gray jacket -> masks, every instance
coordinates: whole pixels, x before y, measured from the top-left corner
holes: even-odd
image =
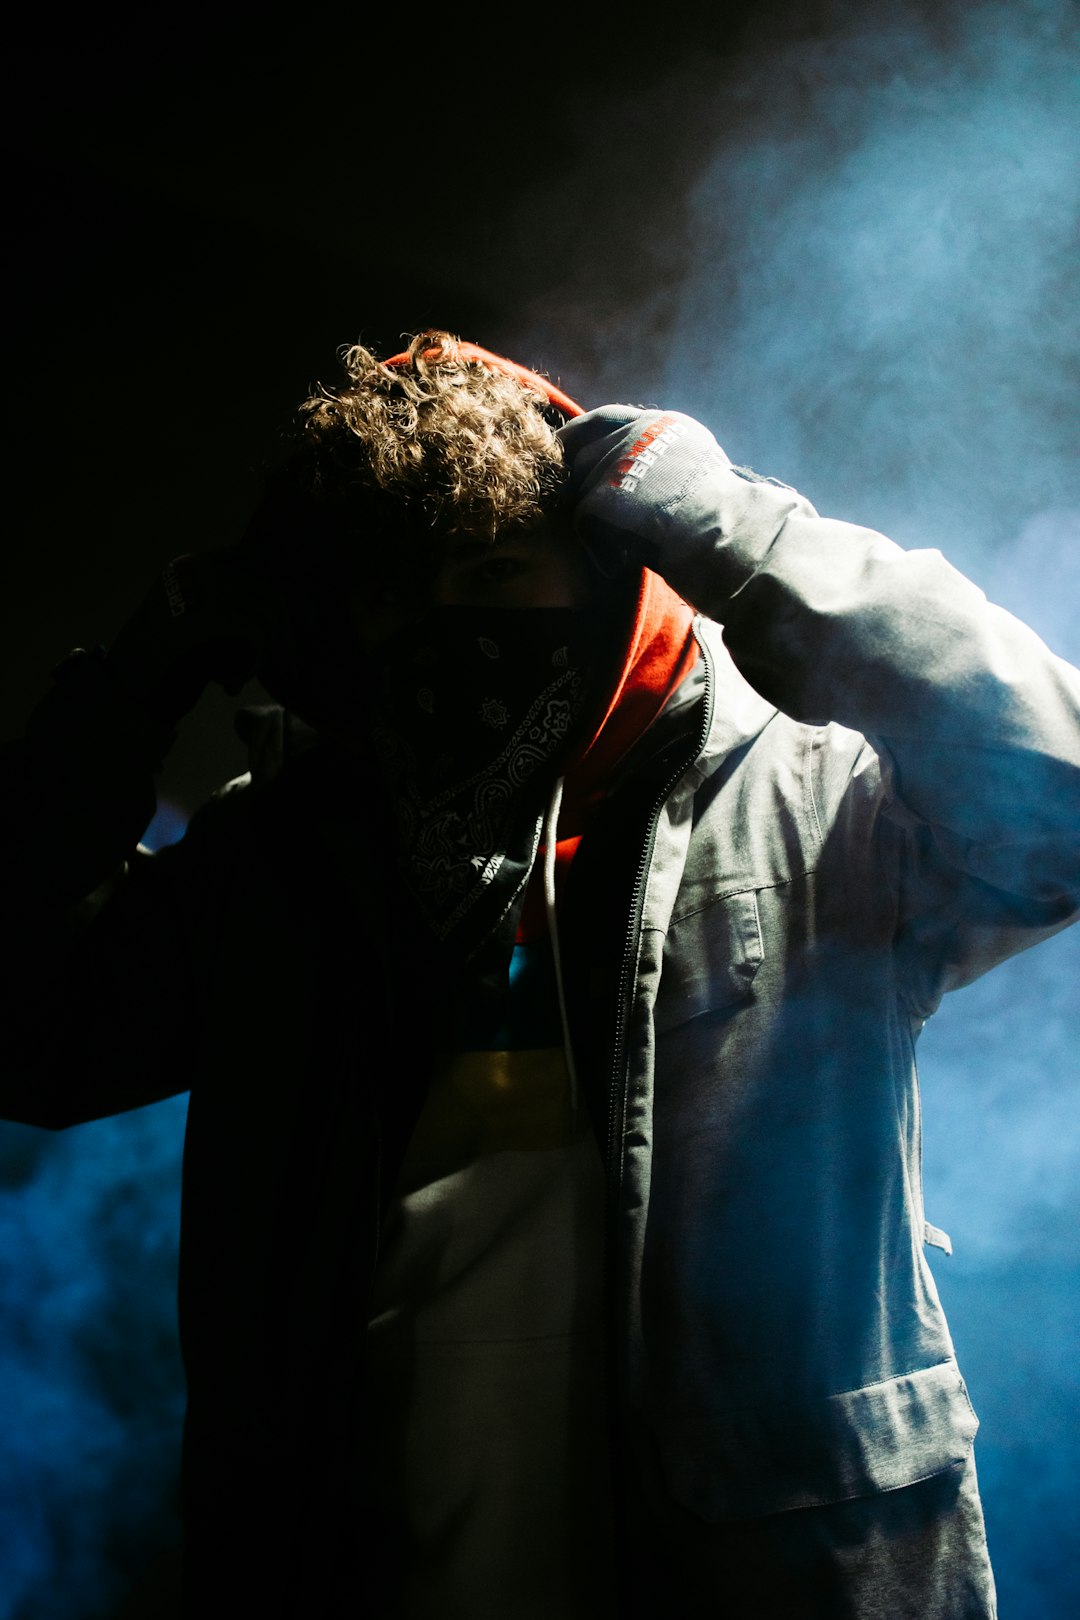
[[[698,627],[711,690],[706,742],[659,810],[640,905],[640,932],[625,958],[629,1030],[611,1169],[618,1186],[619,1306],[624,1398],[675,1499],[708,1519],[729,1519],[889,1490],[943,1470],[968,1452],[976,1427],[923,1246],[949,1241],[924,1220],[915,1040],[943,995],[1075,918],[1080,897],[1080,676],[933,551],[904,551],[876,533],[820,518],[795,491],[727,469],[711,472],[679,510],[679,527],[699,538],[668,570],[671,582],[716,621]]]
[[[944,993],[1072,920],[1080,901],[1080,677],[932,551],[904,552],[877,534],[820,518],[794,492],[728,470],[701,493],[700,546],[671,579],[699,610],[700,671],[645,737],[575,860],[559,915],[571,1033],[609,1178],[611,1346],[619,1437],[652,1492],[717,1522],[874,1493],[940,1472],[967,1453],[976,1427],[925,1257],[914,1039]],[[132,849],[147,815],[153,765],[168,741],[132,711],[101,664],[83,659],[61,681],[5,764],[18,853],[6,874],[24,945],[5,1011],[4,1114],[55,1127],[191,1088],[182,1241],[181,1330],[189,1382],[186,1495],[195,1552],[193,1613],[254,1603],[268,1617],[337,1603],[379,1556],[357,1533],[375,1498],[355,1466],[363,1431],[360,1365],[382,1202],[423,1097],[438,975],[388,874],[374,788],[363,767],[269,712],[252,728],[253,770],[197,815],[183,842],[155,857]],[[251,1567],[269,1545],[278,1559],[255,1590]]]

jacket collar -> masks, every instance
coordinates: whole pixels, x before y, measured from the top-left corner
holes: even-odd
[[[723,628],[718,622],[699,615],[694,622],[694,632],[702,652],[701,662],[693,678],[694,687],[679,695],[680,703],[692,700],[704,691],[711,706],[706,742],[692,769],[700,780],[711,774],[736,750],[747,746],[778,713],[776,707],[758,694],[739,672],[723,640]]]

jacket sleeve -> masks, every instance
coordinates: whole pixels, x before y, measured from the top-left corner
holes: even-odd
[[[0,1117],[53,1129],[129,1109],[186,1089],[199,1036],[198,934],[206,928],[215,902],[213,837],[196,816],[182,844],[153,855],[137,843],[156,805],[153,778],[173,735],[147,718],[94,655],[79,654],[61,665],[56,683],[37,707],[24,736],[0,750],[3,843],[0,864],[7,971],[3,980]]]
[[[885,840],[902,895],[898,931],[922,1013],[931,1010],[942,991],[966,982],[998,960],[1069,923],[1080,905],[1080,675],[1015,617],[995,605],[936,550],[906,550],[876,532],[819,516],[794,490],[729,467],[710,469],[678,510],[678,530],[701,537],[668,577],[697,607],[724,625],[724,639],[741,674],[767,699],[799,722],[847,727],[865,737],[875,761],[823,749],[826,812],[842,816],[843,795],[866,792],[866,777],[877,780],[872,796],[888,824]],[[928,973],[927,959],[937,953],[938,969]]]

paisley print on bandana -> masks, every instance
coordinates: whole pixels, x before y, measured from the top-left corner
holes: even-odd
[[[587,692],[589,611],[561,608],[486,609],[450,607],[434,609],[419,623],[379,648],[374,657],[378,672],[372,697],[374,743],[396,807],[398,855],[406,878],[435,935],[470,956],[504,922],[523,893],[535,854],[545,800],[558,766],[574,739]]]

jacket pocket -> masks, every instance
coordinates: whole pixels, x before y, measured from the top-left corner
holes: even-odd
[[[756,891],[751,889],[722,897],[685,916],[675,918],[668,927],[654,1021],[657,1033],[749,996],[764,954]]]
[[[826,1504],[896,1489],[932,1476],[967,1458],[979,1424],[955,1360],[948,1361],[825,1398],[782,1417],[771,1409],[756,1412],[751,1405],[730,1413],[710,1438],[707,1425],[679,1436],[662,1424],[655,1428],[668,1488],[678,1501],[704,1519],[719,1522]]]

